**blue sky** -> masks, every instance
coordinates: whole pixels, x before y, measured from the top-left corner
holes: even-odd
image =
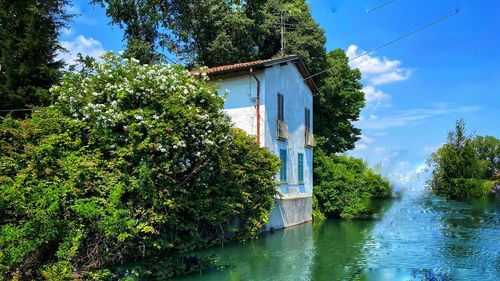
[[[459,8],[459,13],[449,19],[368,55],[352,61],[351,66],[359,68],[362,72],[367,104],[357,125],[363,129],[363,137],[349,154],[366,159],[372,165],[380,164],[382,172],[390,177],[394,182],[406,185],[418,175],[430,153],[438,148],[446,139],[447,133],[453,126],[456,118],[464,118],[472,132],[500,137],[500,15],[500,1],[430,0],[327,0],[308,0],[314,18],[325,31],[327,38],[327,51],[342,47],[351,57],[379,46],[447,15]],[[116,26],[109,25],[109,20],[101,8],[90,6],[87,1],[75,1],[72,11],[80,14],[61,37],[62,44],[72,52],[62,56],[70,61],[77,52],[96,56],[107,50],[119,51],[123,49],[122,31]],[[386,6],[368,13],[367,11],[388,2]]]

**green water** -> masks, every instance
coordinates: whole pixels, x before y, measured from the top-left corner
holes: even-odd
[[[448,277],[434,280],[500,280],[500,199],[480,200],[465,202],[447,201],[423,191],[405,194],[402,198],[385,204],[385,211],[375,221],[347,221],[329,220],[322,223],[310,223],[264,235],[260,239],[245,243],[227,245],[197,252],[202,255],[215,254],[220,256],[222,263],[230,266],[223,270],[185,276],[173,280],[205,280],[209,281],[238,280],[421,280],[411,276],[428,270]]]

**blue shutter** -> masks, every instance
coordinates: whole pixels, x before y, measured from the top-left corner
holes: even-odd
[[[286,175],[287,169],[287,151],[284,149],[280,149],[280,157],[282,164],[282,166],[280,170],[280,181],[283,183],[287,182],[287,173]]]
[[[304,157],[303,153],[298,153],[298,179],[299,183],[303,183],[304,181]]]

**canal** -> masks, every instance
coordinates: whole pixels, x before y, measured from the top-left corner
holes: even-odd
[[[183,281],[200,280],[212,281],[235,280],[484,280],[500,280],[500,199],[487,199],[465,202],[449,201],[430,194],[426,191],[418,191],[405,194],[399,199],[384,203],[384,210],[375,221],[350,221],[328,220],[321,223],[310,223],[266,234],[259,239],[244,243],[229,244],[197,252],[201,255],[218,255],[223,265],[228,265],[226,269],[181,277],[173,280]]]

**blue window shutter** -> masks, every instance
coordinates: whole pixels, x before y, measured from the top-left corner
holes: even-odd
[[[303,153],[298,153],[298,180],[301,184],[302,183],[304,182],[304,157]]]
[[[287,151],[284,149],[280,149],[280,157],[282,164],[282,166],[280,170],[280,181],[283,182],[287,182],[287,176],[286,171],[287,173]]]

